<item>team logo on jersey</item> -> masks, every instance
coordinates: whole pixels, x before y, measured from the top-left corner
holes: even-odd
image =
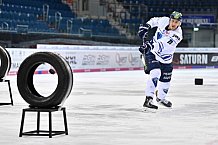
[[[170,34],[170,32],[166,30],[163,30],[163,34],[168,35]]]
[[[157,34],[157,40],[163,37],[163,35],[167,36],[171,33],[169,31],[165,30],[161,31],[161,29]]]
[[[161,38],[162,38],[162,34],[163,33],[159,32],[157,34],[157,40]]]

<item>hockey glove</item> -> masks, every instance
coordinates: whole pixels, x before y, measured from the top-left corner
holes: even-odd
[[[153,47],[153,42],[152,41],[148,41],[144,43],[145,44],[139,47],[139,51],[143,54],[147,53],[149,50],[153,49],[154,45]]]
[[[146,48],[151,50],[152,48],[153,50],[154,45],[153,47],[153,42],[152,41],[148,41],[144,43],[144,44]]]
[[[149,29],[150,31],[151,26],[148,24],[144,24],[146,25],[140,25],[139,28],[138,35],[141,39],[145,39],[147,36]]]
[[[146,49],[147,49],[146,46],[141,46],[140,45],[139,50],[142,54],[144,54]]]

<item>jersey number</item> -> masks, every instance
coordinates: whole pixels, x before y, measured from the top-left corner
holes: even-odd
[[[173,43],[173,40],[171,39],[166,43],[171,44]]]

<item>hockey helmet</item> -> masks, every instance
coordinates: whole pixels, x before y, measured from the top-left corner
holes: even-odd
[[[175,19],[179,21],[183,20],[182,19],[182,14],[180,12],[174,11],[170,16],[171,19]]]

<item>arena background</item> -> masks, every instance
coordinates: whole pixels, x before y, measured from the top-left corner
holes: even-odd
[[[136,53],[138,45],[141,45],[141,41],[137,35],[139,25],[147,21],[152,17],[159,16],[167,16],[175,10],[181,12],[183,15],[183,20],[182,25],[184,38],[178,46],[180,48],[184,48],[178,53],[196,53],[192,55],[185,55],[186,63],[177,63],[184,57],[177,53],[174,58],[174,68],[187,68],[216,67],[217,65],[216,55],[218,42],[217,27],[218,2],[212,0],[206,1],[187,0],[183,2],[176,0],[168,0],[164,1],[154,0],[138,0],[134,1],[130,0],[62,0],[33,0],[30,2],[27,0],[16,1],[10,0],[0,0],[0,44],[8,49],[13,48],[17,48],[17,51],[26,51],[21,48],[30,49],[36,49],[39,44],[57,45],[61,48],[65,45],[98,46],[122,46],[124,49],[131,46],[134,50],[132,52]],[[205,58],[200,56],[202,52],[210,54]],[[190,48],[199,48],[200,52],[191,50]],[[108,69],[113,68],[115,67],[109,65]],[[143,67],[140,63],[137,67]],[[202,60],[200,59],[207,59],[207,61]],[[17,63],[16,60],[11,62]],[[90,69],[88,65],[86,69]],[[190,49],[188,51],[184,49]],[[14,58],[12,55],[12,61]],[[198,59],[199,61],[195,63]]]
[[[182,23],[184,37],[183,41],[179,44],[179,47],[217,47],[217,10],[218,5],[217,1],[211,0],[206,1],[186,0],[182,2],[178,0],[166,0],[164,1],[156,0],[92,0],[33,0],[30,2],[27,0],[16,1],[10,0],[0,0],[0,43],[7,47],[13,47],[36,48],[36,44],[42,43],[45,44],[70,44],[93,45],[140,45],[141,43],[137,35],[138,26],[152,17],[157,16],[167,16],[175,10],[181,12],[183,15],[183,25]]]
[[[218,139],[217,121],[218,115],[217,107],[218,97],[217,87],[218,77],[218,36],[217,28],[218,0],[109,0],[0,0],[0,44],[11,54],[11,69],[6,78],[11,81],[11,90],[13,95],[14,105],[0,106],[0,144],[8,145],[15,144],[30,144],[47,145],[51,144],[100,145],[139,145],[143,144],[166,145],[218,145]],[[50,139],[46,137],[19,137],[21,110],[29,106],[20,95],[17,86],[17,72],[23,60],[31,54],[40,51],[49,51],[61,54],[67,61],[73,70],[73,88],[64,105],[66,107],[69,131],[69,135],[61,135]],[[168,16],[174,11],[180,11],[183,15],[182,25],[184,38],[177,48],[173,61],[175,69],[172,78],[172,86],[168,94],[169,100],[173,101],[173,109],[167,109],[162,106],[155,112],[146,112],[141,108],[145,98],[144,90],[148,76],[144,74],[143,67],[138,49],[141,42],[137,35],[139,25],[156,16]],[[41,64],[35,73],[44,75],[33,75],[35,89],[41,94],[50,95],[57,86],[57,75],[49,72],[52,67],[47,64]],[[8,87],[1,81],[0,94],[0,103],[10,101]],[[36,126],[36,117],[33,112],[24,122],[28,124],[23,130],[33,130]],[[62,117],[54,115],[54,129],[63,130]],[[48,123],[47,119],[42,119],[42,128],[48,129]],[[198,85],[194,84],[197,77],[204,84]]]

